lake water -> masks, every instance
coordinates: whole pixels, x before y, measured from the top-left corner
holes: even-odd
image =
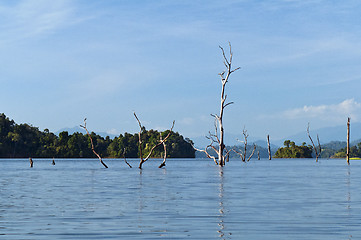
[[[188,159],[168,159],[166,169],[158,169],[159,160],[150,160],[143,165],[143,171],[137,168],[138,160],[128,160],[134,166],[130,170],[122,160],[104,160],[110,168],[106,169],[96,160],[56,160],[56,166],[51,166],[51,159],[43,160],[34,159],[34,167],[30,169],[28,159],[14,160],[1,159],[0,164],[0,239],[172,239],[309,239],[361,239],[361,161],[351,161],[351,166],[347,165],[345,160],[330,160],[322,159],[317,163],[312,159],[263,159],[244,163],[237,159],[232,159],[223,169],[217,166],[210,160]]]

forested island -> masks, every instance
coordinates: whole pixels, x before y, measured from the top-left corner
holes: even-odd
[[[284,143],[284,147],[279,148],[276,152],[274,156],[276,158],[312,158],[313,147],[309,145],[307,146],[305,142],[303,142],[301,146],[296,145],[295,142],[288,140],[287,139]]]
[[[17,124],[3,113],[0,116],[0,158],[25,158],[29,157],[38,158],[93,158],[94,154],[92,150],[89,136],[78,132],[70,134],[66,131],[61,132],[58,136],[47,129],[41,131],[36,127],[26,124]],[[104,158],[119,158],[124,157],[124,152],[127,158],[139,158],[138,133],[134,134],[127,133],[121,134],[113,139],[109,137],[105,138],[91,131],[91,136],[93,140],[94,146],[99,155]],[[167,150],[167,157],[172,158],[195,158],[195,152],[189,139],[184,139],[183,136],[176,132],[172,132],[166,142]],[[161,133],[155,130],[147,130],[143,127],[141,137],[144,144],[143,155],[147,155],[152,147],[158,143],[160,134],[164,136],[168,134],[168,130]],[[163,147],[158,147],[153,152],[152,157],[157,158],[163,157]]]

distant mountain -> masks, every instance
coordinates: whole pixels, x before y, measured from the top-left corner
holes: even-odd
[[[347,129],[346,124],[341,126],[329,127],[321,128],[313,130],[311,128],[310,133],[312,137],[316,144],[317,142],[316,136],[318,133],[321,144],[324,145],[331,142],[346,142],[346,137]],[[277,149],[278,147],[282,147],[285,140],[289,140],[293,141],[300,146],[304,141],[307,144],[311,144],[305,128],[305,131],[286,137],[282,139],[271,139],[271,149]],[[361,141],[361,123],[351,123],[351,133],[350,135],[351,145],[355,145]],[[225,143],[229,146],[233,146],[242,144],[236,139],[243,139],[242,134],[237,134],[225,133]],[[190,139],[195,143],[195,146],[202,148],[208,145],[210,142],[204,135],[199,137],[195,137]],[[261,147],[266,148],[268,143],[265,140],[257,138],[251,136],[247,139],[250,144],[254,143]]]
[[[242,143],[236,139],[238,139],[242,141],[244,139],[242,133],[242,132],[239,134],[235,134],[225,132],[225,144],[229,146],[239,145]],[[202,148],[206,146],[210,143],[210,140],[205,137],[207,136],[197,136],[199,137],[194,137],[190,139],[194,142],[195,146]],[[254,142],[257,144],[256,142],[258,141],[263,142],[261,141],[266,142],[257,138],[255,138],[251,136],[248,137],[248,142]]]
[[[347,129],[346,123],[345,125],[331,127],[327,127],[314,130],[310,129],[310,134],[314,141],[317,141],[316,136],[318,133],[321,144],[328,143],[334,141],[346,141]],[[274,140],[273,143],[282,146],[285,140],[289,140],[293,141],[297,144],[302,144],[302,142],[310,143],[307,133],[305,128],[305,131],[294,135],[292,135],[280,140]],[[351,130],[350,137],[351,142],[361,139],[361,123],[351,123],[350,132]]]
[[[55,132],[56,135],[59,135],[60,132],[66,131],[70,134],[72,134],[76,132],[83,133],[81,134],[86,134],[86,131],[82,128],[78,126],[74,126],[76,127],[68,128],[63,128]],[[112,140],[114,137],[118,137],[118,136],[113,134],[109,134],[105,132],[94,132],[97,134],[105,138],[107,136],[109,136]]]

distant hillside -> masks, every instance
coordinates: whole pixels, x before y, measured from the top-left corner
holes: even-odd
[[[317,143],[316,136],[318,133],[322,147],[322,151],[321,158],[328,158],[332,156],[341,149],[346,147],[346,134],[347,130],[346,125],[331,127],[327,127],[314,130],[311,130],[310,133],[316,144]],[[306,131],[291,135],[282,139],[278,140],[271,140],[271,152],[274,153],[280,147],[282,147],[285,140],[290,140],[300,145],[305,141],[307,145],[311,144]],[[351,123],[351,146],[356,145],[361,142],[361,123]],[[256,151],[260,151],[260,157],[268,157],[267,146],[267,142],[264,140],[259,140],[249,137],[249,144],[251,149],[252,144],[254,143],[258,146]],[[233,134],[226,133],[225,137],[227,145],[232,146],[239,146],[242,144],[236,138],[242,138],[242,136]],[[200,137],[192,139],[195,143],[196,146],[201,146],[203,147],[209,144],[209,140],[204,137]],[[205,157],[205,154],[203,153],[196,152],[196,157]],[[231,153],[231,157],[238,157],[235,153]],[[257,157],[256,153],[254,157],[258,158]]]
[[[230,146],[239,145],[240,143],[237,139],[243,140],[243,136],[242,133],[238,134],[234,134],[226,132],[225,135],[225,141],[226,145]],[[210,143],[209,139],[208,139],[204,136],[197,136],[199,137],[194,137],[190,139],[194,142],[195,146],[202,148],[206,146]],[[262,141],[266,143],[265,141],[259,139],[254,137],[250,134],[249,138],[248,139],[249,142],[255,142],[255,143],[259,141],[262,142]]]
[[[257,159],[258,157],[258,153],[259,151],[260,158],[268,158],[268,147],[266,142],[266,146],[256,145],[256,149],[254,154],[252,157],[252,159]],[[238,151],[239,152],[243,152],[244,148],[244,145],[236,145],[234,146],[227,146],[227,149],[234,149]],[[249,143],[247,147],[247,155],[246,153],[247,158],[249,157],[253,150],[253,143]],[[198,152],[195,153],[196,157],[197,158],[205,158],[207,157],[205,153],[196,151]],[[231,157],[229,158],[240,158],[240,156],[236,153],[232,151],[229,156]],[[276,145],[271,145],[271,154],[273,155],[278,148]],[[214,151],[210,150],[210,155],[216,156],[216,154]]]
[[[319,136],[321,144],[330,143],[328,142],[337,141],[346,141],[347,128],[345,123],[345,125],[343,125],[332,127],[327,127],[314,130],[311,129],[310,133],[311,135],[314,139],[315,140],[317,133]],[[302,144],[302,142],[306,142],[308,145],[310,142],[305,127],[305,131],[287,137],[280,140],[278,140],[272,141],[276,144],[282,146],[284,141],[287,140],[291,140],[295,142],[297,143],[295,144]],[[351,142],[361,139],[361,123],[352,123],[351,121],[351,132],[350,136]]]
[[[68,128],[63,128],[55,132],[55,133],[58,137],[60,132],[66,131],[70,134],[69,135],[73,134],[77,132],[84,134],[86,134],[86,131],[82,128],[79,126],[74,126],[76,127]],[[118,137],[118,135],[111,134],[104,132],[96,132],[96,134],[105,138],[108,136],[112,139],[115,137]],[[91,131],[90,129],[89,131]]]
[[[311,129],[310,133],[314,140],[316,140],[316,136],[318,133],[320,140],[321,144],[340,141],[346,141],[346,125],[347,124],[333,127],[327,127],[313,130]],[[289,140],[293,141],[300,146],[304,142],[310,145],[310,140],[309,140],[305,127],[305,131],[285,137],[281,139],[273,139],[271,135],[271,143],[278,147],[282,147],[285,140]],[[351,123],[351,135],[350,133],[351,142],[357,141],[361,142],[361,123]],[[242,139],[242,134],[234,134],[225,132],[225,143],[230,146],[238,145],[241,143],[236,139]],[[192,140],[197,147],[204,147],[209,144],[209,140],[204,136],[197,137],[193,137]],[[248,137],[249,142],[255,142],[258,146],[266,147],[266,139],[254,137],[250,134],[249,139]]]

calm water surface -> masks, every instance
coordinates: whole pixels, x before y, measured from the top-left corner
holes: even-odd
[[[96,160],[56,160],[56,166],[51,166],[51,159],[43,160],[34,159],[34,168],[30,168],[28,159],[16,160],[1,159],[0,166],[0,239],[248,239],[347,239],[361,239],[361,161],[352,161],[349,167],[344,160],[330,160],[322,159],[317,163],[313,160],[280,159],[253,161],[246,164],[235,158],[222,169],[218,167],[210,160],[169,159],[165,169],[158,169],[159,160],[150,160],[144,164],[144,170],[136,168],[138,161],[129,161],[135,166],[130,170],[122,160],[104,160],[110,168],[106,169]]]

